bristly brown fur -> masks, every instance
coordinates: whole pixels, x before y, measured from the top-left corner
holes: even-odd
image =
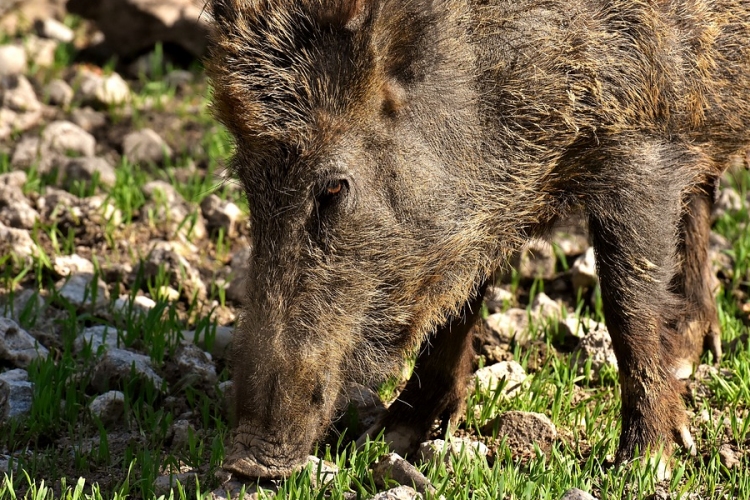
[[[706,251],[712,187],[732,154],[750,142],[750,0],[650,0],[210,0],[215,26],[207,67],[214,86],[215,113],[236,138],[235,172],[244,185],[251,210],[253,247],[247,297],[234,342],[237,428],[227,468],[251,476],[285,475],[302,460],[333,416],[335,399],[346,381],[375,382],[398,366],[404,355],[437,331],[436,356],[420,356],[418,373],[430,373],[437,385],[424,392],[411,383],[402,398],[422,413],[394,408],[383,424],[400,432],[402,451],[408,451],[424,435],[425,422],[442,415],[452,420],[460,410],[470,342],[464,341],[474,320],[476,295],[493,271],[530,236],[542,234],[573,206],[583,206],[592,229],[607,321],[619,361],[623,401],[623,428],[618,458],[625,459],[648,446],[670,445],[672,436],[683,435],[685,419],[673,372],[683,360],[694,361],[705,345],[720,354],[718,322],[709,285]]]

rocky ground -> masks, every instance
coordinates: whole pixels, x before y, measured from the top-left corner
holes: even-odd
[[[32,478],[47,479],[59,494],[65,488],[59,479],[83,477],[110,493],[136,482],[133,495],[165,494],[177,480],[221,498],[237,493],[243,484],[220,471],[228,418],[225,400],[231,384],[226,358],[243,286],[244,265],[249,247],[246,206],[235,183],[224,175],[223,165],[232,148],[225,131],[212,120],[207,105],[208,86],[198,64],[189,60],[203,50],[197,40],[205,26],[197,21],[187,36],[176,31],[129,43],[116,20],[132,11],[92,11],[94,3],[71,1],[72,6],[94,21],[64,15],[56,5],[33,25],[16,18],[17,36],[5,36],[0,48],[0,283],[0,472],[27,471]],[[550,390],[538,386],[536,375],[559,363],[571,369],[575,404],[593,404],[592,387],[612,393],[618,367],[602,320],[593,255],[582,224],[572,219],[556,231],[550,244],[534,241],[487,293],[485,326],[476,336],[477,358],[467,421],[451,439],[426,442],[412,463],[443,462],[450,476],[453,456],[478,455],[491,464],[508,451],[520,463],[572,440],[591,447],[572,427],[558,428],[550,418],[555,412],[512,410],[513,399]],[[733,237],[746,231],[746,220],[713,235],[711,254],[734,329],[724,348],[729,357],[747,351],[748,275],[736,260],[744,258]],[[381,453],[376,463],[368,465],[374,487],[339,492],[342,497],[359,498],[364,490],[384,499],[437,494],[428,474],[396,455]],[[350,418],[337,427],[364,430],[397,392],[403,376],[379,388],[352,387]],[[715,218],[722,221],[747,212],[742,186],[728,177],[718,196]],[[728,438],[732,432],[715,436],[722,466],[728,471],[749,466],[748,441]],[[742,373],[702,364],[689,381],[694,399],[710,400],[715,376],[742,380]],[[731,427],[747,420],[747,399],[731,408],[735,416],[693,405],[695,422],[717,421]],[[340,474],[331,463],[318,461],[322,477]],[[590,498],[585,492],[570,490],[563,498]],[[123,48],[119,59],[111,59],[113,45]],[[498,411],[497,400],[510,401],[507,411]],[[741,177],[742,158],[734,168]]]

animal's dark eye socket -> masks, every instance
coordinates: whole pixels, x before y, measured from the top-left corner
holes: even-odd
[[[349,188],[348,180],[344,179],[331,179],[324,183],[319,191],[318,200],[319,204],[327,204],[345,195]]]

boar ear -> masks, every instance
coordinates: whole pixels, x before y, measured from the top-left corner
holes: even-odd
[[[361,27],[372,8],[373,0],[334,0],[333,5],[327,13],[327,21],[334,25],[340,26],[352,31]]]

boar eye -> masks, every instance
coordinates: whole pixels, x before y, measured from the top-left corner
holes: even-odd
[[[349,186],[347,179],[330,179],[322,184],[318,192],[316,201],[319,208],[323,208],[331,205],[335,203],[340,199],[348,192]]]

